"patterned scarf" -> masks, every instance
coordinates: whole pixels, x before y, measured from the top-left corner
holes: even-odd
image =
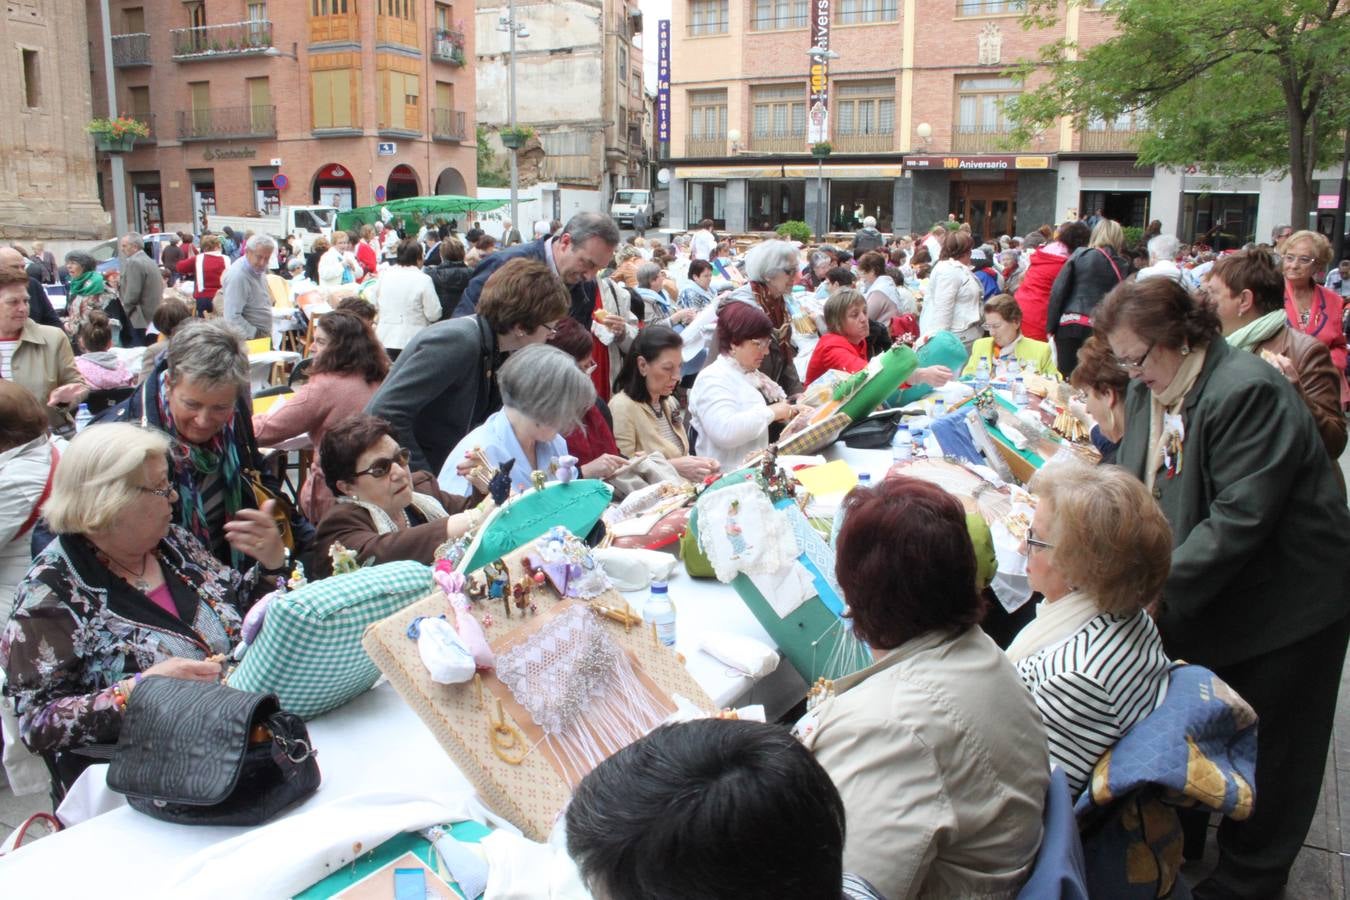
[[[791,341],[792,325],[784,297],[771,295],[765,283],[751,282],[753,294],[761,309],[769,318],[774,328],[773,336],[785,361],[791,361],[795,356],[795,346]]]
[[[167,397],[167,369],[158,376],[158,405],[162,426],[173,439],[171,455],[175,485],[179,495],[178,522],[211,549],[218,545],[208,522],[207,512],[212,506],[218,494],[222,494],[226,517],[232,516],[242,508],[245,484],[242,473],[234,417],[205,445],[192,444],[179,439]],[[240,552],[230,547],[232,567],[240,571],[246,561]],[[204,493],[198,485],[209,480]]]

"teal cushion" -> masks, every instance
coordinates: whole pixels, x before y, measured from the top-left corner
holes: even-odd
[[[541,491],[530,490],[513,498],[504,506],[494,511],[466,552],[466,557],[457,568],[466,575],[474,572],[543,535],[555,526],[562,526],[583,540],[593,528],[612,499],[613,489],[601,480],[581,479],[566,483],[551,483]]]
[[[969,355],[959,338],[951,332],[938,332],[917,351],[917,368],[940,365],[947,366],[957,377],[966,364]],[[916,384],[902,389],[892,396],[888,404],[894,409],[923,398],[933,391],[932,386],[925,384]]]
[[[373,687],[381,674],[360,644],[367,625],[384,619],[433,591],[431,568],[413,561],[400,561],[364,568],[352,573],[333,576],[273,598],[268,607],[263,627],[228,681],[236,689],[277,693],[283,709],[309,719],[336,708]]]

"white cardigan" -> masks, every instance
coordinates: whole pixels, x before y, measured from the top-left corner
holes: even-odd
[[[408,266],[392,266],[381,273],[376,284],[376,303],[378,310],[376,332],[382,344],[389,349],[402,349],[422,329],[441,318],[442,308],[431,277],[419,268]]]
[[[701,370],[689,395],[690,418],[698,434],[696,447],[697,455],[717,459],[724,472],[739,468],[748,453],[765,448],[768,443],[768,429],[775,415],[750,377],[730,355],[721,355]]]
[[[940,260],[933,268],[929,281],[928,290],[920,317],[920,334],[925,338],[937,332],[948,331],[958,335],[982,320],[981,303],[983,292],[979,282],[968,267],[955,260]]]

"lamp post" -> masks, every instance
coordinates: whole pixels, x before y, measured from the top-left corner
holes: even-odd
[[[513,130],[517,127],[516,57],[516,39],[528,37],[529,33],[525,24],[516,22],[514,0],[508,0],[507,14],[498,20],[497,31],[508,33],[508,110],[509,128]],[[518,206],[519,175],[518,168],[518,147],[510,147],[510,198],[511,220],[514,227],[519,227]]]
[[[817,163],[817,226],[816,230],[817,240],[823,240],[828,222],[828,205],[825,199],[823,181],[823,164],[825,155],[816,153]],[[823,46],[817,46],[809,47],[806,52],[813,62],[821,65],[823,69],[828,66],[828,61],[840,58],[838,53]],[[828,131],[824,136],[822,143],[828,143]]]
[[[112,182],[114,234],[119,237],[129,231],[124,165],[121,153],[111,153],[110,158],[110,178]],[[118,115],[112,51],[109,4],[108,0],[101,0],[100,9],[104,63],[104,71],[109,119],[116,119]]]

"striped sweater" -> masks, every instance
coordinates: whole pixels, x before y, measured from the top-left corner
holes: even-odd
[[[1086,786],[1097,761],[1130,727],[1153,711],[1160,702],[1166,689],[1169,661],[1153,621],[1145,611],[1124,617],[1106,613],[1096,616],[1068,638],[1021,660],[1015,665],[1022,680],[1031,691],[1047,728],[1050,762],[1061,767],[1068,777],[1072,796],[1077,797]]]

